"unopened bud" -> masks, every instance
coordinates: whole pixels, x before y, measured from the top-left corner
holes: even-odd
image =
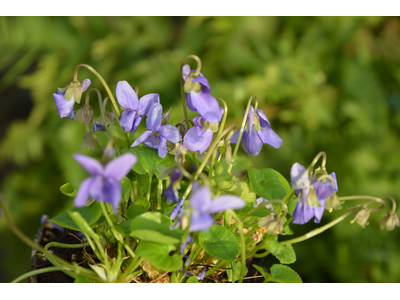
[[[281,219],[279,215],[273,214],[269,214],[269,215],[259,220],[258,225],[260,227],[265,227],[268,234],[276,235],[281,233],[282,235],[283,231],[283,224]]]
[[[86,104],[79,108],[75,116],[75,120],[80,123],[83,124],[83,123],[90,124],[93,122],[93,117],[94,113],[90,105],[88,104]]]
[[[340,204],[339,198],[337,196],[335,191],[331,196],[325,199],[325,208],[330,212],[334,211],[332,210],[334,209],[338,210],[342,208]]]
[[[105,117],[106,125],[108,126],[112,125],[114,120],[114,114],[111,112],[107,112],[105,113]]]
[[[391,213],[391,211],[390,210],[387,214],[386,213],[382,219],[381,225],[381,229],[383,229],[386,227],[387,230],[390,231],[394,229],[396,225],[397,226],[400,227],[400,223],[398,217],[395,213]]]
[[[355,218],[350,222],[352,223],[357,222],[360,226],[364,228],[369,224],[368,219],[370,215],[370,210],[367,208],[360,210],[357,214]]]
[[[162,116],[162,125],[166,125],[168,122],[170,118],[170,116],[171,108],[169,108],[167,112],[165,112]]]
[[[100,131],[106,131],[106,129],[105,125],[104,125],[101,123],[96,121],[94,122],[93,123],[93,132]]]

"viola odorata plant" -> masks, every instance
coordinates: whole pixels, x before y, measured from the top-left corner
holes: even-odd
[[[391,230],[400,225],[396,212],[396,201],[390,197],[356,196],[339,196],[338,184],[341,176],[332,170],[327,171],[327,156],[325,152],[319,152],[307,168],[295,161],[290,171],[290,182],[274,169],[249,167],[241,170],[235,162],[241,145],[245,151],[241,155],[258,156],[263,150],[264,143],[278,150],[284,143],[279,135],[279,126],[258,108],[258,97],[250,96],[239,125],[225,126],[229,109],[236,109],[226,101],[211,94],[211,84],[201,72],[201,59],[192,54],[182,61],[179,74],[183,108],[182,121],[176,124],[169,123],[170,115],[179,113],[166,108],[157,92],[140,96],[139,89],[122,80],[116,83],[115,97],[104,78],[90,66],[83,64],[76,66],[71,84],[53,94],[56,113],[67,122],[75,121],[77,126],[83,125],[86,134],[81,144],[76,144],[77,153],[71,153],[77,168],[83,168],[90,175],[76,187],[66,182],[59,190],[75,204],[74,208],[50,219],[45,217],[45,224],[61,230],[75,230],[82,244],[50,243],[44,247],[34,242],[16,227],[5,199],[1,196],[1,211],[13,232],[43,257],[51,262],[54,266],[34,270],[20,276],[14,282],[55,270],[62,271],[77,282],[246,282],[259,277],[265,282],[302,282],[300,269],[296,271],[289,267],[296,259],[293,244],[306,241],[353,215],[351,222],[365,227],[371,214],[386,207],[386,199],[390,201],[391,208],[382,219],[381,228]],[[63,259],[54,254],[54,247],[92,249],[93,257],[86,262],[86,268],[73,260]],[[296,236],[296,228],[312,220],[316,223],[325,223],[304,235]],[[257,264],[257,259],[273,254],[279,261],[267,270]],[[324,216],[341,208],[344,214],[331,222],[323,222]],[[90,70],[95,77],[79,82],[78,76],[81,67]],[[106,91],[106,98],[99,89],[86,90],[97,77]],[[90,102],[92,95],[96,95],[101,117],[96,118]],[[246,264],[250,258],[259,275],[249,274]],[[86,91],[85,101],[75,112],[74,108]],[[100,158],[92,150],[99,147],[104,149]],[[348,207],[347,202],[357,200],[357,205]],[[189,59],[197,62],[194,69],[188,63]],[[190,120],[188,110],[197,114]],[[100,140],[106,140],[105,145],[100,145]],[[101,134],[107,138],[98,139]]]

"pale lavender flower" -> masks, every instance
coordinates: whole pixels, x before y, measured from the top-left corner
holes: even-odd
[[[184,251],[187,245],[192,242],[194,241],[193,236],[192,238],[189,234],[186,239],[185,243],[181,244],[180,249],[180,251],[183,257],[186,258],[185,266],[188,266],[190,264],[190,260],[189,256],[184,253]]]
[[[197,151],[201,154],[207,150],[212,140],[213,135],[213,131],[210,129],[203,129],[204,123],[204,118],[200,116],[196,116],[193,121],[195,125],[188,130],[184,137],[183,142],[183,146],[187,149],[193,151]]]
[[[282,139],[269,127],[271,127],[270,123],[264,113],[259,109],[257,109],[257,113],[256,115],[252,105],[251,104],[248,114],[245,128],[243,132],[242,139],[242,145],[244,150],[248,153],[254,156],[258,155],[262,149],[263,144],[268,144],[276,148],[280,148],[282,144]],[[239,137],[240,129],[238,129],[231,138],[231,143],[237,143],[238,137]]]
[[[190,232],[203,231],[207,230],[214,222],[212,214],[227,210],[228,209],[239,209],[243,208],[247,204],[242,199],[236,196],[232,195],[224,195],[220,196],[213,200],[212,199],[210,190],[206,186],[202,186],[194,191],[191,196],[189,204],[193,210],[190,217],[190,225],[189,230]]]
[[[56,93],[53,93],[53,96],[56,107],[59,114],[60,118],[67,117],[72,118],[71,112],[72,113],[75,102],[80,103],[81,98],[83,91],[84,93],[91,83],[90,79],[85,79],[82,84],[78,81],[70,83],[67,87],[57,90]]]
[[[158,153],[159,157],[164,158],[168,153],[167,145],[167,141],[169,141],[174,144],[175,144],[182,140],[181,134],[177,128],[171,125],[162,125],[162,108],[161,104],[155,103],[151,108],[148,114],[146,122],[146,126],[148,130],[138,137],[131,147],[134,147],[138,145],[143,142],[147,146],[151,148],[158,149]]]
[[[299,197],[293,215],[293,224],[304,224],[311,220],[314,216],[314,222],[319,223],[322,217],[325,207],[325,199],[331,196],[334,192],[334,188],[330,182],[310,181],[309,174],[305,168],[305,167],[296,162],[291,169],[291,187],[294,188]]]
[[[138,96],[130,85],[127,81],[121,81],[117,82],[116,93],[119,104],[124,108],[124,110],[121,115],[119,126],[123,127],[126,132],[130,132],[135,133],[143,117],[148,115],[150,108],[156,103],[160,103],[159,95],[154,93],[145,95],[138,100]]]
[[[112,204],[115,211],[117,210],[121,199],[121,188],[120,181],[131,169],[138,159],[134,154],[126,153],[111,161],[104,166],[96,160],[90,157],[80,154],[74,154],[74,158],[79,162],[84,169],[93,176],[84,180],[80,186],[75,199],[75,206],[80,207],[84,205],[89,196],[96,200]]]
[[[206,120],[211,123],[220,123],[222,116],[222,112],[219,106],[218,102],[210,93],[210,86],[207,79],[202,75],[204,74],[199,73],[199,77],[194,77],[194,71],[196,70],[191,70],[189,65],[184,65],[182,68],[182,77],[185,83],[184,88],[185,93],[186,91],[186,97],[187,105],[190,110],[199,112],[202,117]]]

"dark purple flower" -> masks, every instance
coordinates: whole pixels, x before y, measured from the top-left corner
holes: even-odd
[[[130,85],[127,81],[120,81],[117,83],[116,92],[117,98],[119,103],[124,109],[121,115],[119,126],[123,127],[126,132],[130,132],[135,133],[143,117],[148,115],[149,111],[153,104],[160,103],[159,95],[154,93],[145,95],[138,100],[138,96]]]
[[[73,110],[75,102],[80,103],[81,98],[83,91],[84,93],[91,83],[90,79],[85,79],[82,84],[78,81],[70,83],[67,87],[57,90],[53,95],[54,101],[60,117],[61,118],[69,116]]]
[[[167,141],[169,141],[174,144],[175,144],[182,140],[181,134],[177,128],[171,125],[162,125],[162,108],[161,104],[155,103],[151,108],[148,114],[146,122],[146,126],[148,130],[138,137],[131,147],[134,147],[138,145],[143,142],[147,146],[151,148],[158,149],[159,157],[164,158],[168,153],[167,145]]]
[[[232,195],[224,195],[220,196],[213,200],[212,199],[210,190],[206,186],[202,186],[194,191],[191,196],[189,204],[193,210],[190,217],[190,225],[189,230],[190,232],[203,231],[207,230],[214,222],[212,214],[227,210],[228,209],[239,209],[243,208],[247,204],[242,199],[236,196]]]
[[[93,176],[86,179],[82,182],[75,198],[75,206],[80,207],[84,205],[89,196],[96,200],[109,203],[113,206],[114,210],[117,210],[121,199],[121,188],[120,181],[130,170],[137,160],[137,158],[134,154],[126,153],[111,161],[104,166],[94,159],[90,157],[80,154],[74,154],[74,158],[78,161],[85,170]]]
[[[93,132],[100,131],[106,131],[106,129],[105,125],[104,125],[101,123],[97,121],[93,122]]]
[[[183,176],[181,171],[177,168],[172,172],[172,173],[168,187],[164,190],[163,195],[167,200],[169,203],[178,202],[179,200],[178,191],[176,187],[177,184],[179,184],[180,180]]]
[[[182,77],[185,83],[184,86],[184,90],[186,93],[186,97],[187,105],[190,110],[199,112],[202,117],[206,120],[211,123],[219,123],[221,120],[223,114],[219,106],[218,102],[210,93],[210,87],[207,79],[202,75],[204,74],[199,73],[199,77],[195,77],[194,72],[196,70],[191,70],[189,65],[184,65],[182,68]]]
[[[314,222],[319,223],[322,217],[325,207],[325,199],[331,196],[334,192],[334,188],[330,182],[312,181],[308,172],[305,167],[296,162],[291,169],[291,187],[294,188],[299,197],[296,204],[296,207],[293,213],[293,224],[305,224],[315,216]]]
[[[204,123],[204,117],[198,116],[193,119],[195,125],[188,130],[184,137],[183,146],[187,149],[193,151],[197,151],[201,154],[207,150],[212,140],[213,135],[213,131],[210,129],[203,129]]]
[[[258,155],[262,149],[263,144],[269,144],[275,148],[279,148],[282,144],[282,139],[270,128],[271,126],[267,118],[261,109],[257,109],[257,114],[255,114],[253,106],[251,104],[249,111],[247,119],[246,126],[243,132],[242,139],[242,145],[244,150],[248,153],[254,156]],[[231,139],[231,143],[236,143],[240,132],[239,128],[234,134]]]

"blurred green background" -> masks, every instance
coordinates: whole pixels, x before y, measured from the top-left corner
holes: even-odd
[[[390,196],[400,200],[400,18],[396,17],[1,17],[0,26],[0,190],[8,200],[16,223],[28,235],[33,238],[38,228],[42,213],[52,217],[73,205],[73,200],[59,193],[59,187],[67,181],[76,186],[88,175],[72,158],[71,154],[77,152],[85,133],[84,126],[59,117],[53,101],[52,93],[71,82],[75,65],[86,63],[93,67],[105,78],[113,92],[119,79],[139,87],[139,95],[158,92],[164,108],[173,107],[171,119],[179,121],[182,117],[179,87],[180,63],[185,56],[196,53],[203,62],[202,73],[208,78],[214,96],[223,98],[230,108],[228,124],[240,124],[243,110],[250,96],[256,95],[273,128],[283,139],[283,146],[277,150],[266,145],[259,156],[252,159],[257,168],[273,167],[290,180],[290,168],[295,161],[308,166],[314,156],[323,149],[328,155],[328,172],[336,171],[340,196],[355,195]],[[384,211],[371,216],[367,229],[349,223],[351,217],[330,230],[305,242],[294,245],[298,259],[292,266],[306,282],[400,282],[400,231],[381,231],[379,227]],[[30,263],[30,249],[10,233],[3,216],[0,220],[0,282],[9,282],[28,270]],[[90,78],[94,87],[98,88],[106,95],[99,81],[89,71],[81,69],[78,79]],[[297,236],[319,226],[311,222],[303,226],[291,225]],[[345,209],[331,214],[325,212],[322,225],[343,214]],[[267,268],[277,262],[272,256],[262,261]],[[98,115],[98,105],[92,100],[92,106]]]

